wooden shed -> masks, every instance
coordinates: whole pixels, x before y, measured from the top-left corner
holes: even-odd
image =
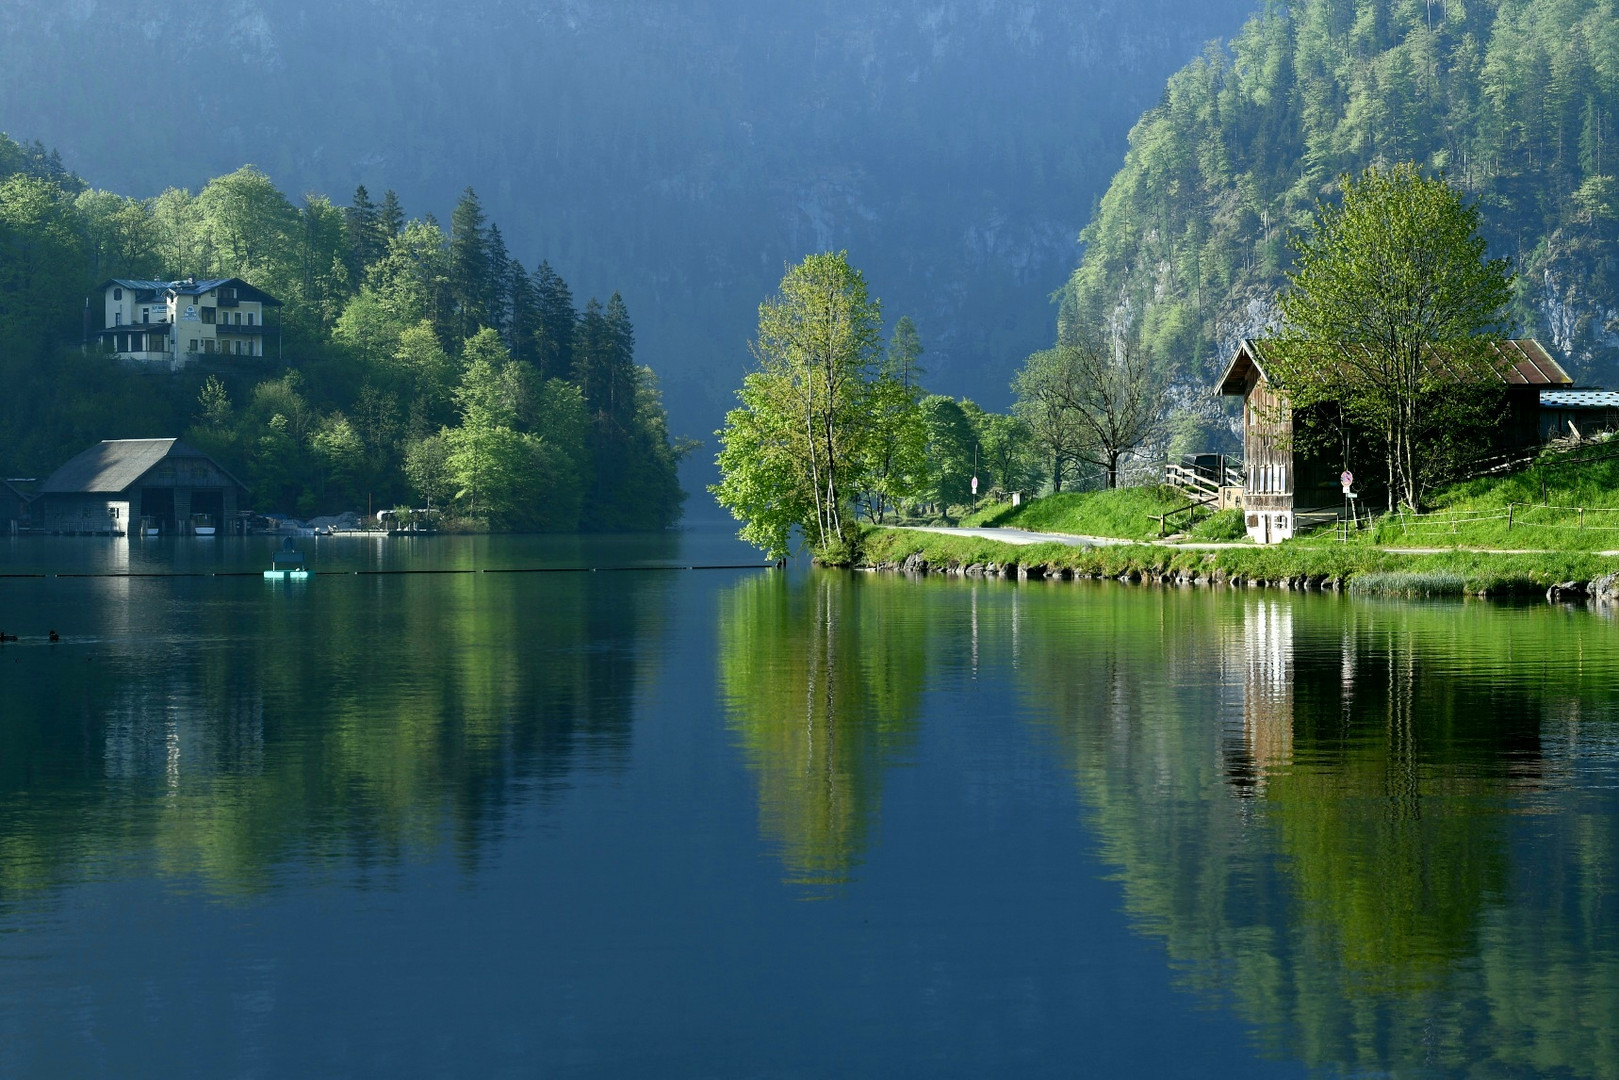
[[[1294,536],[1300,514],[1329,513],[1343,502],[1339,478],[1345,464],[1324,454],[1295,453],[1290,443],[1294,424],[1284,388],[1277,385],[1266,372],[1266,341],[1244,339],[1217,383],[1219,394],[1244,398],[1243,434],[1245,471],[1243,497],[1247,534],[1258,543],[1276,543]],[[1507,339],[1493,344],[1501,359],[1508,406],[1507,417],[1496,433],[1495,448],[1509,450],[1535,444],[1541,439],[1541,393],[1544,389],[1571,386],[1573,381],[1537,340]]]
[[[194,522],[206,517],[218,528],[235,521],[246,497],[246,488],[210,457],[176,439],[106,440],[78,454],[44,481],[34,508],[34,526],[53,533],[112,535],[131,534],[145,521],[163,536],[191,534]]]

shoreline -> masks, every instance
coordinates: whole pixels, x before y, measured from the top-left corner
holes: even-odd
[[[1125,540],[1092,547],[1068,542],[1015,543],[989,537],[877,527],[862,536],[861,555],[849,568],[862,571],[1023,580],[1112,580],[1135,584],[1270,588],[1393,595],[1454,595],[1519,598],[1542,594],[1549,600],[1619,601],[1619,555],[1589,552],[1499,552],[1455,549],[1415,553],[1381,549],[1284,544],[1272,546],[1172,547]]]

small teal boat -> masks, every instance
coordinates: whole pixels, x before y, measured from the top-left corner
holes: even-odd
[[[292,537],[284,538],[282,548],[272,555],[272,569],[264,571],[264,578],[276,580],[306,580],[309,576],[304,555],[296,549]]]

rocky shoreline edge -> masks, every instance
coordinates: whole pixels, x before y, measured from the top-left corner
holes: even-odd
[[[853,569],[874,572],[892,572],[921,577],[929,574],[984,579],[1075,581],[1083,580],[1114,581],[1124,584],[1274,588],[1287,590],[1343,592],[1349,584],[1343,576],[1304,573],[1268,578],[1248,576],[1239,571],[1229,574],[1218,568],[1206,573],[1196,573],[1185,568],[1159,573],[1131,568],[1115,575],[1035,562],[979,563],[934,565],[917,552],[902,560],[859,565]],[[1546,600],[1556,602],[1590,599],[1600,602],[1619,602],[1619,573],[1612,573],[1587,582],[1572,580],[1555,583],[1545,588]],[[1481,591],[1472,595],[1489,596],[1493,593]]]
[[[1182,587],[1258,588],[1381,596],[1543,597],[1553,602],[1619,603],[1619,560],[1582,553],[1549,553],[1539,556],[1481,552],[1405,555],[1374,549],[1336,549],[1321,547],[1234,548],[1217,551],[1174,551],[1143,545],[1087,549],[1047,544],[1017,546],[998,541],[940,537],[917,538],[916,533],[877,529],[865,539],[863,556],[846,568],[874,573],[1024,581],[1113,581],[1125,584]]]

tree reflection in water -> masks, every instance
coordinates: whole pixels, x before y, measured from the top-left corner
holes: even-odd
[[[761,830],[778,852],[790,883],[820,887],[842,883],[861,858],[879,809],[884,766],[913,744],[927,668],[927,636],[913,595],[907,596],[886,581],[848,580],[842,575],[820,574],[799,581],[780,576],[745,580],[723,595],[717,657],[725,709],[757,784]]]
[[[93,644],[12,655],[11,677],[0,681],[0,900],[122,866],[124,873],[194,879],[219,896],[266,889],[287,872],[366,876],[391,873],[402,860],[450,849],[469,868],[501,832],[516,803],[560,798],[577,768],[617,770],[627,766],[635,699],[651,675],[671,597],[667,576],[563,574],[321,580],[319,589],[271,592],[258,586],[117,579],[88,582],[76,623],[97,628]]]
[[[1039,668],[1029,692],[1056,732],[1139,925],[1162,938],[1187,983],[1210,996],[1235,1000],[1277,1054],[1349,1072],[1411,1069],[1611,1076],[1619,1073],[1619,935],[1614,924],[1616,835],[1614,797],[1579,775],[1595,767],[1613,776],[1616,720],[1611,684],[1619,669],[1610,626],[1581,612],[1454,605],[1363,604],[1311,597],[1191,596],[1118,589],[1092,593],[1081,611],[1048,619],[1061,627],[1024,655]],[[1158,632],[1161,650],[1140,654],[1147,627]],[[1179,695],[1154,694],[1154,685],[1183,687]]]

